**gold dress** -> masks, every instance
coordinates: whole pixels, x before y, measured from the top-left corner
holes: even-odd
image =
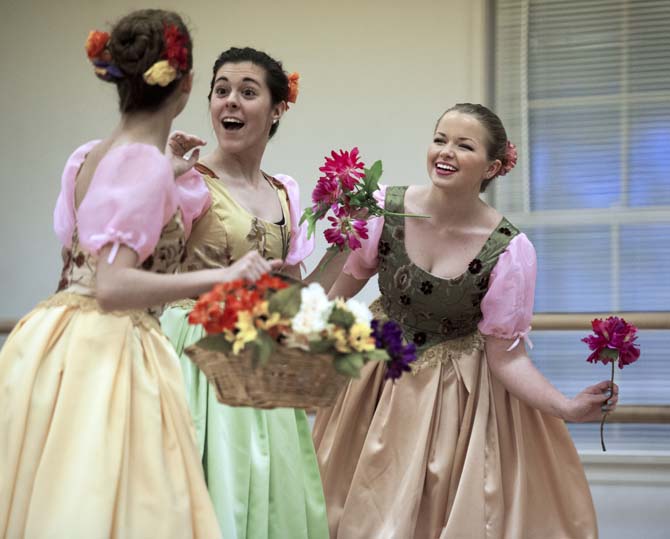
[[[309,424],[304,410],[285,408],[267,410],[223,405],[217,401],[215,392],[204,375],[183,351],[204,335],[201,326],[189,325],[187,318],[194,301],[182,301],[168,307],[161,318],[161,324],[180,357],[189,403],[197,434],[198,445],[210,493],[225,539],[327,539],[328,530],[324,497]],[[312,250],[303,229],[297,225],[299,207],[297,182],[287,176],[266,177],[276,192],[284,218],[282,223],[267,222],[251,214],[232,197],[225,184],[203,165],[196,165],[211,193],[212,205],[196,222],[186,245],[186,254],[180,266],[182,271],[228,266],[251,250],[256,250],[266,259],[283,259],[289,264],[299,263]]]
[[[168,161],[156,150],[140,144],[127,145],[101,161],[75,219],[73,211],[74,178],[95,140],[76,151],[67,164],[55,220],[64,244],[65,261],[59,291],[24,316],[9,335],[0,354],[0,537],[89,539],[118,538],[217,538],[220,532],[204,480],[177,356],[157,321],[161,308],[116,312],[102,312],[94,296],[97,257],[91,244],[126,243],[142,254],[140,268],[150,272],[171,273],[177,269],[185,247],[183,212],[175,207],[179,199]],[[131,183],[145,182],[138,193]],[[71,235],[68,240],[62,235],[66,229]],[[121,173],[127,179],[115,182]],[[153,166],[154,173],[143,174]]]

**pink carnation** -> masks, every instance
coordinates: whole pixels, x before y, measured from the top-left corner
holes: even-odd
[[[329,216],[328,219],[331,223],[331,227],[323,233],[328,243],[337,245],[342,251],[346,244],[352,250],[359,249],[362,245],[360,239],[368,239],[367,221],[362,220],[352,219],[344,207],[338,207],[335,211],[335,216]]]
[[[340,187],[336,179],[327,176],[319,179],[312,193],[312,198],[315,208],[318,208],[326,206],[331,206],[336,203],[341,193]]]
[[[513,143],[508,140],[506,144],[506,148],[505,159],[500,170],[499,175],[504,176],[507,174],[516,166],[518,157],[516,147]]]
[[[586,360],[593,363],[601,361],[605,364],[618,358],[618,367],[622,368],[636,361],[640,355],[640,351],[636,343],[637,337],[637,328],[620,317],[608,317],[605,321],[598,319],[592,320],[592,327],[594,334],[582,339],[593,352]]]
[[[354,188],[364,176],[364,164],[359,161],[359,151],[356,146],[351,152],[340,150],[339,154],[333,150],[331,153],[331,158],[326,157],[324,166],[320,167],[320,171],[324,173],[328,178],[338,178],[344,191],[352,191]]]

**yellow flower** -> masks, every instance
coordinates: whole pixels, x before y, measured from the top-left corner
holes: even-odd
[[[269,313],[269,301],[260,301],[253,306],[252,313],[254,318],[257,318],[261,316],[267,316]]]
[[[174,81],[177,75],[177,71],[170,64],[167,60],[162,60],[154,63],[143,75],[144,81],[149,85],[157,85],[164,87]]]
[[[359,323],[352,326],[349,331],[349,343],[354,350],[358,352],[365,352],[375,350],[375,342],[372,333],[371,327],[366,324],[361,324]]]
[[[235,335],[235,339],[233,345],[233,353],[237,355],[244,347],[248,343],[254,341],[257,337],[257,333],[251,313],[247,311],[240,311],[238,314],[238,319],[235,326],[238,331]]]
[[[274,327],[281,325],[289,327],[290,323],[290,320],[286,320],[281,317],[280,313],[274,312],[265,319],[257,319],[257,324],[258,328],[267,331]]]
[[[337,351],[341,353],[348,353],[352,351],[348,344],[346,331],[342,328],[337,327],[332,331],[331,335],[335,340],[334,346]]]

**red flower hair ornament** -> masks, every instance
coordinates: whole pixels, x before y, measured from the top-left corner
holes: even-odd
[[[94,71],[97,77],[108,82],[123,77],[123,74],[119,68],[111,62],[111,55],[107,47],[110,37],[109,33],[96,30],[91,30],[88,35],[85,45],[86,55],[94,66]]]

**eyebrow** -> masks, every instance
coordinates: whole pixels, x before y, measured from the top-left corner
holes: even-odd
[[[477,141],[471,138],[467,137],[458,137],[457,140],[468,140],[473,142],[474,143],[478,142]],[[446,134],[443,133],[438,131],[434,134],[439,135],[445,138],[448,138]]]
[[[261,86],[259,82],[253,78],[249,77],[245,77],[241,80],[244,82],[251,82],[257,85],[257,86]],[[228,78],[224,76],[221,76],[215,80],[215,84],[219,82],[229,82]]]

